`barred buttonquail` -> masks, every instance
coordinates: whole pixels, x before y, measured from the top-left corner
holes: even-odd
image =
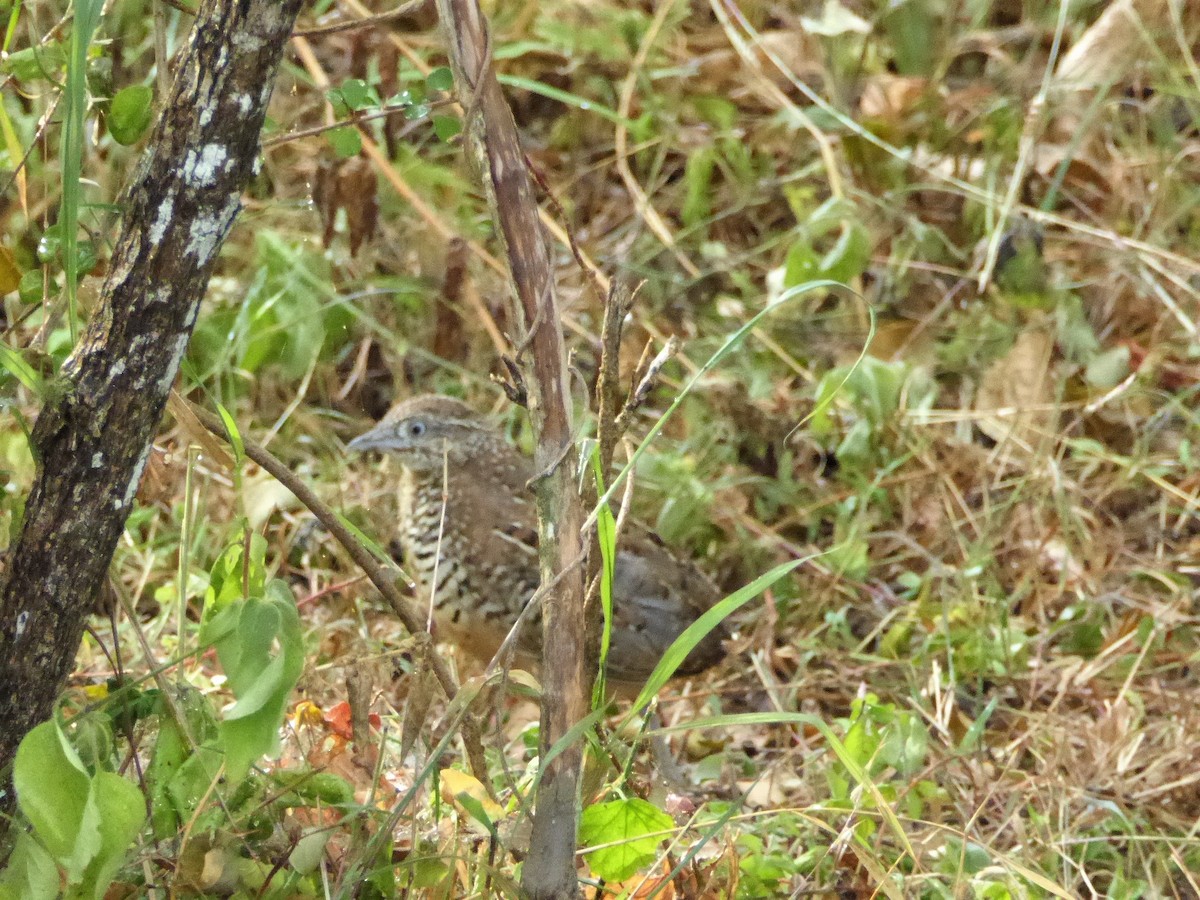
[[[535,502],[529,482],[534,475],[532,461],[510,446],[486,419],[458,400],[427,394],[396,405],[377,426],[348,444],[352,451],[380,451],[394,455],[404,467],[399,494],[399,532],[408,573],[418,581],[421,598],[432,598],[439,633],[484,659],[492,657],[539,583]],[[608,663],[608,679],[625,683],[644,681],[670,644],[704,611],[720,597],[714,585],[691,564],[677,559],[647,532],[628,526],[620,537],[614,577],[614,619]],[[676,675],[696,674],[717,662],[722,656],[723,629],[717,628],[698,644],[679,667]],[[524,626],[517,647],[526,661],[540,659],[541,623],[535,619]]]

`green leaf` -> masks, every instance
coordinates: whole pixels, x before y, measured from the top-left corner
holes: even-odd
[[[0,366],[11,374],[25,387],[32,392],[41,395],[42,380],[40,376],[25,360],[19,353],[0,341]]]
[[[350,110],[362,110],[377,104],[370,85],[362,79],[351,78],[344,81],[338,91],[340,98]]]
[[[156,810],[156,828],[160,814],[166,822],[171,818],[183,822],[193,820],[201,801],[210,794],[210,789],[220,776],[225,756],[218,746],[219,741],[214,741],[209,744],[195,748],[185,759],[171,778],[163,785],[162,799],[171,812]]]
[[[66,54],[60,42],[50,41],[43,45],[24,49],[10,53],[0,64],[0,72],[12,75],[14,79],[24,82],[30,82],[42,80],[57,82],[60,76],[66,61]]]
[[[89,864],[83,878],[74,891],[66,896],[99,900],[103,897],[121,865],[131,844],[137,836],[145,819],[145,803],[140,790],[133,784],[115,773],[99,772],[93,781],[90,801],[97,809],[102,826],[99,830],[100,844],[98,851]]]
[[[54,900],[59,894],[60,875],[53,859],[31,834],[21,833],[17,839],[16,844],[6,866],[0,874],[0,900]]]
[[[462,129],[462,121],[456,116],[436,115],[432,117],[432,123],[434,131],[437,137],[444,142],[448,142],[461,133]]]
[[[893,50],[897,73],[907,76],[927,76],[933,73],[941,51],[940,42],[934,39],[939,33],[940,14],[935,12],[936,8],[931,0],[894,0],[887,4],[887,11],[882,17],[882,24],[890,40]]]
[[[168,786],[188,758],[191,748],[180,728],[170,716],[164,716],[160,721],[159,727],[150,764],[147,769],[146,778],[151,800],[151,817],[154,836],[158,840],[164,840],[178,830],[182,820],[181,811],[177,810],[171,802]]]
[[[739,110],[737,105],[724,96],[716,95],[702,95],[693,98],[691,102],[698,116],[722,132],[727,132],[733,129],[738,120]]]
[[[494,837],[498,836],[495,823],[482,803],[476,798],[465,792],[461,792],[454,798],[471,817],[485,828]]]
[[[338,158],[350,158],[358,155],[362,149],[362,139],[361,134],[355,126],[345,125],[326,131],[325,136]]]
[[[354,790],[350,783],[340,776],[327,772],[315,772],[304,768],[273,772],[273,780],[284,796],[289,797],[288,805],[335,806],[352,804],[354,800]]]
[[[865,271],[870,259],[871,245],[869,234],[864,226],[856,221],[846,221],[835,244],[823,257],[815,277],[845,283],[859,276]]]
[[[623,881],[654,860],[665,834],[675,827],[672,817],[639,797],[591,805],[582,811],[579,832],[581,846],[586,847],[612,844],[588,853],[588,863],[597,876],[609,881]]]
[[[906,777],[914,774],[924,766],[928,750],[928,732],[920,719],[914,713],[903,711],[897,714],[896,719],[886,730],[881,750],[881,758],[896,769],[899,774]]]
[[[107,118],[108,128],[113,137],[120,145],[131,145],[140,139],[151,123],[153,111],[153,91],[148,85],[131,85],[120,90],[112,99]]]
[[[426,77],[425,82],[426,86],[429,91],[447,92],[452,90],[453,86],[453,74],[450,68],[444,66],[436,68]]]
[[[987,725],[999,702],[999,698],[993,696],[983,710],[967,730],[959,744],[959,752],[964,753],[972,753],[978,748]]]
[[[227,755],[227,771],[233,782],[241,781],[258,758],[274,751],[278,745],[278,733],[291,691],[303,670],[303,635],[294,602],[285,584],[276,581],[267,587],[268,598],[263,600],[252,598],[237,606],[237,627],[224,635],[216,645],[218,656],[226,672],[230,686],[238,700],[221,725],[221,733]],[[271,654],[277,640],[280,652]]]
[[[239,468],[245,461],[245,449],[243,440],[235,420],[232,415],[223,405],[218,403],[217,408],[218,413],[225,427],[231,446],[234,451],[235,460]]]
[[[879,743],[879,738],[868,717],[860,714],[854,721],[848,730],[844,739],[844,745],[847,752],[856,764],[864,767],[870,762]]]
[[[243,557],[245,548],[242,541],[231,544],[216,561],[212,567],[205,599],[205,608],[201,629],[201,643],[216,643],[221,633],[230,627],[228,623],[210,625],[209,620],[222,610],[244,597],[262,597],[265,589],[266,577],[265,557],[267,546],[266,540],[262,535],[252,534],[250,542],[250,554],[247,579]]]
[[[837,535],[837,541],[826,551],[825,559],[832,570],[850,581],[859,581],[865,578],[870,570],[869,546],[864,538],[855,533]],[[843,443],[838,450],[839,461],[848,458],[856,458],[855,454]],[[859,430],[856,426],[852,433]]]
[[[1130,373],[1130,349],[1122,344],[1105,351],[1097,354],[1088,362],[1085,372],[1085,378],[1089,386],[1101,390],[1109,390],[1121,382]]]
[[[73,746],[87,770],[93,772],[111,767],[110,759],[114,748],[114,742],[110,720],[102,715],[78,716],[72,723],[74,728],[71,738]]]
[[[332,831],[324,827],[313,827],[300,837],[288,858],[289,865],[296,871],[302,874],[308,874],[316,870],[324,858],[325,848],[332,835]]]
[[[262,707],[263,699],[255,692],[263,690],[264,680],[270,677],[268,667],[271,661],[271,647],[282,623],[281,611],[273,605],[257,598],[249,598],[231,608],[237,613],[237,624],[217,645],[217,651],[230,687],[239,700],[225,716],[226,720],[251,713]],[[269,692],[275,685],[270,684],[264,689]]]
[[[94,812],[89,816],[89,796],[90,780],[81,763],[56,722],[51,720],[37,726],[20,742],[14,762],[13,781],[20,809],[30,821],[38,837],[49,852],[66,870],[70,880],[76,881],[98,848],[99,840]]]
[[[47,285],[42,269],[32,269],[22,274],[18,289],[18,295],[21,303],[29,305],[37,304],[44,300]],[[49,290],[53,291],[56,286],[52,279],[49,283]]]

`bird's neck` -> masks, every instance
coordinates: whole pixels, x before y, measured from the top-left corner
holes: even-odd
[[[530,493],[529,481],[534,475],[532,462],[497,436],[495,439],[473,441],[470,447],[452,448],[445,458],[445,464],[439,467],[414,469],[405,467],[402,480],[403,494],[413,502],[445,502],[453,508],[456,498],[469,498],[499,494],[523,496]]]

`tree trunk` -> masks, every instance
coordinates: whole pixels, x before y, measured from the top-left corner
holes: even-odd
[[[178,75],[123,202],[123,221],[95,317],[49,391],[32,435],[39,464],[20,536],[11,549],[8,572],[0,578],[0,771],[7,771],[20,741],[33,726],[47,719],[75,659],[87,615],[105,575],[133,500],[168,393],[178,373],[218,251],[240,208],[240,197],[255,168],[260,131],[282,54],[302,0],[204,0],[196,17],[190,42],[178,62]],[[11,806],[13,797],[5,785],[2,805]]]

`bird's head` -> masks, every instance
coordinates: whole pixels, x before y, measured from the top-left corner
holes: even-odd
[[[404,401],[392,408],[376,426],[350,442],[346,449],[356,452],[377,451],[395,456],[408,468],[416,472],[441,472],[446,461],[453,465],[463,463],[475,454],[490,447],[501,438],[481,415],[459,400],[439,395],[423,395]]]

